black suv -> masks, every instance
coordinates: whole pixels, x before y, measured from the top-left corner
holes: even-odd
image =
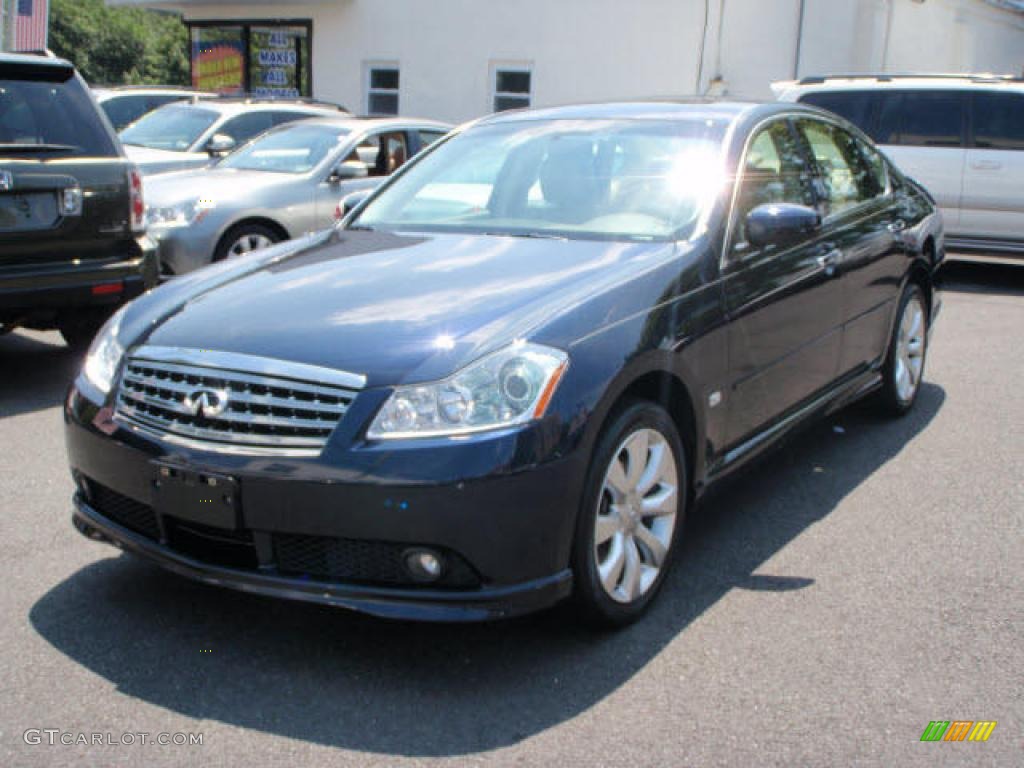
[[[151,287],[157,279],[157,260],[152,244],[145,237],[141,176],[125,156],[118,139],[71,64],[62,60],[38,56],[0,54],[0,334],[21,326],[37,329],[59,329],[70,346],[85,345],[112,310]]]

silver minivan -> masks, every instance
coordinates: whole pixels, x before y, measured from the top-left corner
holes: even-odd
[[[772,86],[779,99],[818,106],[838,114],[864,130],[905,173],[924,185],[937,201],[945,220],[947,246],[950,252],[1024,259],[1024,79],[988,75],[967,76],[879,75],[861,76],[809,77],[799,81],[777,83]]]

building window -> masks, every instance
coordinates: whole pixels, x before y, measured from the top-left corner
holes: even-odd
[[[198,89],[230,95],[246,94],[259,98],[278,98],[291,99],[311,96],[312,89],[310,45],[312,33],[312,22],[300,20],[292,22],[247,22],[237,23],[212,21],[190,22],[192,86]]]
[[[493,69],[493,108],[495,112],[530,107],[532,94],[532,72],[528,67],[498,66]]]
[[[399,115],[400,70],[397,64],[375,64],[367,64],[366,113],[372,115]]]

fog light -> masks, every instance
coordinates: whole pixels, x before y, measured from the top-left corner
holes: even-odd
[[[437,580],[443,575],[443,562],[441,556],[429,550],[419,549],[407,551],[404,558],[407,569],[416,580],[432,582]]]

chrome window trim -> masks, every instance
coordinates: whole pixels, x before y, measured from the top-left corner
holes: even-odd
[[[740,189],[744,179],[745,161],[754,138],[769,124],[779,120],[811,119],[826,123],[845,131],[881,155],[885,164],[887,187],[883,194],[863,201],[857,205],[840,212],[822,218],[822,229],[853,212],[858,212],[866,206],[891,197],[893,192],[892,177],[888,164],[889,160],[864,133],[854,126],[852,130],[837,119],[825,114],[820,115],[810,111],[798,110],[786,110],[766,117],[754,125],[746,136],[734,176],[732,193],[730,199],[727,224],[724,235],[719,265],[720,273],[725,274],[729,267],[742,262],[742,259],[731,259],[729,255],[736,226],[736,205]],[[796,129],[795,123],[791,128]]]
[[[215,350],[149,345],[143,345],[128,351],[126,357],[136,361],[147,361],[186,365],[217,370],[270,376],[276,378],[289,379],[306,384],[321,383],[352,390],[362,390],[366,385],[366,376],[317,365],[289,361],[267,357]]]

